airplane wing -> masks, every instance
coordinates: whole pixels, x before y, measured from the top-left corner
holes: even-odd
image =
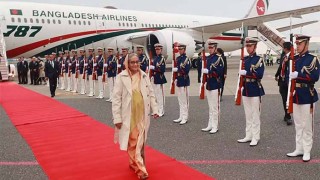
[[[310,21],[302,23],[292,25],[292,29],[298,28],[301,27],[312,24],[319,22],[318,20],[313,20],[315,21]],[[282,32],[287,31],[291,29],[291,28],[290,26],[287,26],[278,28],[276,29],[280,32]]]
[[[300,17],[303,15],[312,13],[320,11],[320,5],[315,5],[317,6],[313,6],[299,9],[286,11],[275,13],[264,15],[253,17],[246,18],[232,21],[204,26],[195,27],[190,29],[192,29],[200,32],[209,33],[221,33],[226,31],[235,29],[241,27],[243,22],[244,27],[245,26],[256,26],[262,23],[281,19],[288,18],[291,16],[294,17]]]

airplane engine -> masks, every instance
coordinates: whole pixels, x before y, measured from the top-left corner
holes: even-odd
[[[174,30],[166,29],[162,30],[153,32],[148,36],[146,44],[146,47],[151,46],[152,55],[155,56],[154,44],[159,43],[163,45],[163,49],[162,53],[168,60],[172,60],[172,44],[176,42],[185,44],[187,47],[186,52],[188,57],[193,57],[195,50],[196,47],[194,38],[189,34],[187,32]]]

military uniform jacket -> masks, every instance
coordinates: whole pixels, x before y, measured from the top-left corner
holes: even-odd
[[[93,55],[89,55],[88,60],[87,59],[88,64],[86,70],[87,68],[87,73],[88,75],[92,75],[93,71],[93,66],[94,62]]]
[[[102,76],[103,73],[104,61],[103,55],[99,55],[97,59],[97,76]]]
[[[143,54],[139,56],[140,64],[140,69],[145,72],[146,72],[147,68],[149,64],[149,61],[146,55]]]
[[[221,88],[221,77],[223,76],[224,66],[222,57],[217,55],[218,54],[212,54],[207,57],[207,67],[206,67],[208,70],[206,88],[208,90],[215,90]]]
[[[64,66],[63,68],[64,60],[62,56],[61,59],[60,57],[58,62],[59,64],[59,73],[60,75],[62,70],[63,72]]]
[[[164,74],[166,67],[165,59],[164,56],[160,55],[156,56],[155,56],[153,60],[153,66],[155,67],[153,71],[154,84],[163,84],[167,83],[167,81]]]
[[[263,87],[261,83],[261,79],[263,78],[264,70],[264,63],[262,58],[254,53],[253,55],[247,56],[244,58],[245,64],[245,69],[247,72],[245,76],[244,77],[244,84],[242,94],[243,96],[252,97],[262,96],[266,94],[265,93]]]
[[[177,78],[177,87],[181,87],[190,86],[190,80],[189,76],[190,66],[190,61],[186,54],[182,54],[181,56],[177,57],[176,62],[177,60],[177,69],[178,67],[177,75],[176,80]]]
[[[119,62],[121,66],[121,68],[120,66],[121,71],[125,70],[125,66],[124,63],[126,56],[122,56],[119,61],[121,62]]]
[[[309,54],[309,52],[306,52],[306,53],[300,56],[299,55],[295,56],[295,69],[298,73],[298,78],[297,76],[296,82],[295,93],[293,98],[293,102],[297,104],[310,104],[315,102],[318,101],[318,95],[316,90],[314,87],[315,82],[317,82],[319,78],[319,62],[316,56]]]
[[[86,56],[80,56],[78,60],[79,64],[79,71],[81,75],[82,73],[83,75],[84,71],[85,57]]]
[[[107,62],[108,65],[107,70],[108,77],[115,77],[117,73],[117,66],[116,57],[112,55],[108,57]]]
[[[75,74],[76,73],[76,69],[77,59],[75,55],[72,59],[71,64],[71,68],[72,74]]]
[[[68,73],[69,73],[69,67],[71,63],[70,55],[69,57],[68,55],[65,60],[65,71],[63,72]]]

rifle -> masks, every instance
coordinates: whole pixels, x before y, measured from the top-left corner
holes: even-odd
[[[71,60],[69,55],[68,54],[67,59],[69,59],[68,68],[68,76],[70,79],[71,75],[71,65],[69,64],[71,64],[70,60]]]
[[[86,73],[85,71],[86,69],[86,64],[85,66],[86,62],[86,56],[85,43],[84,46],[84,60],[83,58],[84,63],[83,70],[83,76],[82,77],[85,81],[86,77]]]
[[[118,67],[120,60],[120,55],[118,45],[116,40],[117,54],[116,53],[117,66],[117,73],[120,74],[121,72],[121,66],[119,69]]]
[[[92,71],[93,69],[92,76],[92,80],[96,80],[97,79],[96,76],[96,68],[95,64],[96,62],[95,51],[94,46],[94,42],[92,42],[93,54],[93,67]]]
[[[78,79],[79,77],[79,61],[77,55],[75,59],[76,63],[76,73],[75,78]]]
[[[239,74],[238,76],[238,80],[235,98],[235,105],[241,105],[241,100],[242,94],[241,90],[243,86],[244,81],[244,77]],[[242,44],[241,51],[241,57],[239,65],[239,71],[244,69],[245,68],[244,51],[244,33],[243,35],[244,30],[243,23],[242,25],[242,32],[241,37],[242,35],[241,42],[241,46]]]
[[[204,99],[205,97],[205,85],[207,81],[207,75],[203,73],[202,74],[202,80],[200,90],[200,99]],[[204,33],[204,29],[202,29],[202,48],[203,46],[202,54],[203,58],[202,59],[202,69],[206,68],[207,66],[207,62],[205,52],[205,44],[203,35]]]
[[[150,36],[149,34],[149,38],[148,51],[150,60],[149,61],[149,68],[148,66],[149,72],[148,71],[149,75],[149,77],[150,79],[153,75],[153,70],[150,69],[150,66],[154,64],[153,63],[152,50],[150,49],[152,49],[150,40]]]
[[[177,67],[177,63],[175,55],[176,51],[177,43],[173,43],[172,46],[173,51],[173,55],[172,66],[173,64],[172,71],[172,77],[171,88],[170,92],[171,94],[175,94],[175,83],[174,83],[177,76],[177,72],[173,72],[173,69]],[[173,41],[173,34],[172,36],[172,43]]]
[[[64,63],[64,59],[62,56],[61,66],[61,70],[60,68],[61,72],[60,77],[64,77],[64,71],[63,73],[64,67],[63,65],[66,63]],[[63,46],[61,50],[62,50],[62,52],[65,52],[63,50]],[[64,53],[62,53],[62,54],[63,54]],[[60,59],[61,59],[61,58],[60,57]]]
[[[290,78],[289,77],[288,92],[286,106],[288,114],[289,113],[293,113],[293,93],[294,95],[296,81]],[[295,70],[294,52],[293,41],[293,35],[291,32],[290,37],[291,44],[290,61],[290,65],[289,63],[290,68],[290,72],[294,72]]]
[[[106,59],[105,49],[104,47],[103,58],[103,73],[102,82],[106,82],[106,71],[105,67]]]

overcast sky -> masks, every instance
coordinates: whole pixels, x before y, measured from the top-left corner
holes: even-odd
[[[14,1],[27,2],[38,2],[42,3],[65,4],[72,5],[91,6],[98,7],[113,6],[119,9],[164,12],[187,14],[203,15],[236,18],[234,19],[242,18],[247,12],[255,0],[179,0],[161,0],[157,1],[153,0],[67,0],[18,0]],[[268,13],[278,12],[288,10],[317,5],[320,5],[320,0],[269,0],[270,4]],[[302,28],[302,33],[320,37],[320,23],[316,23]],[[300,19],[293,19],[293,23],[303,22],[313,20],[320,20],[320,12],[309,15],[305,15],[302,20]],[[270,23],[275,27],[285,26],[290,24],[289,19]],[[293,31],[296,33],[300,33],[301,29],[300,28]]]

